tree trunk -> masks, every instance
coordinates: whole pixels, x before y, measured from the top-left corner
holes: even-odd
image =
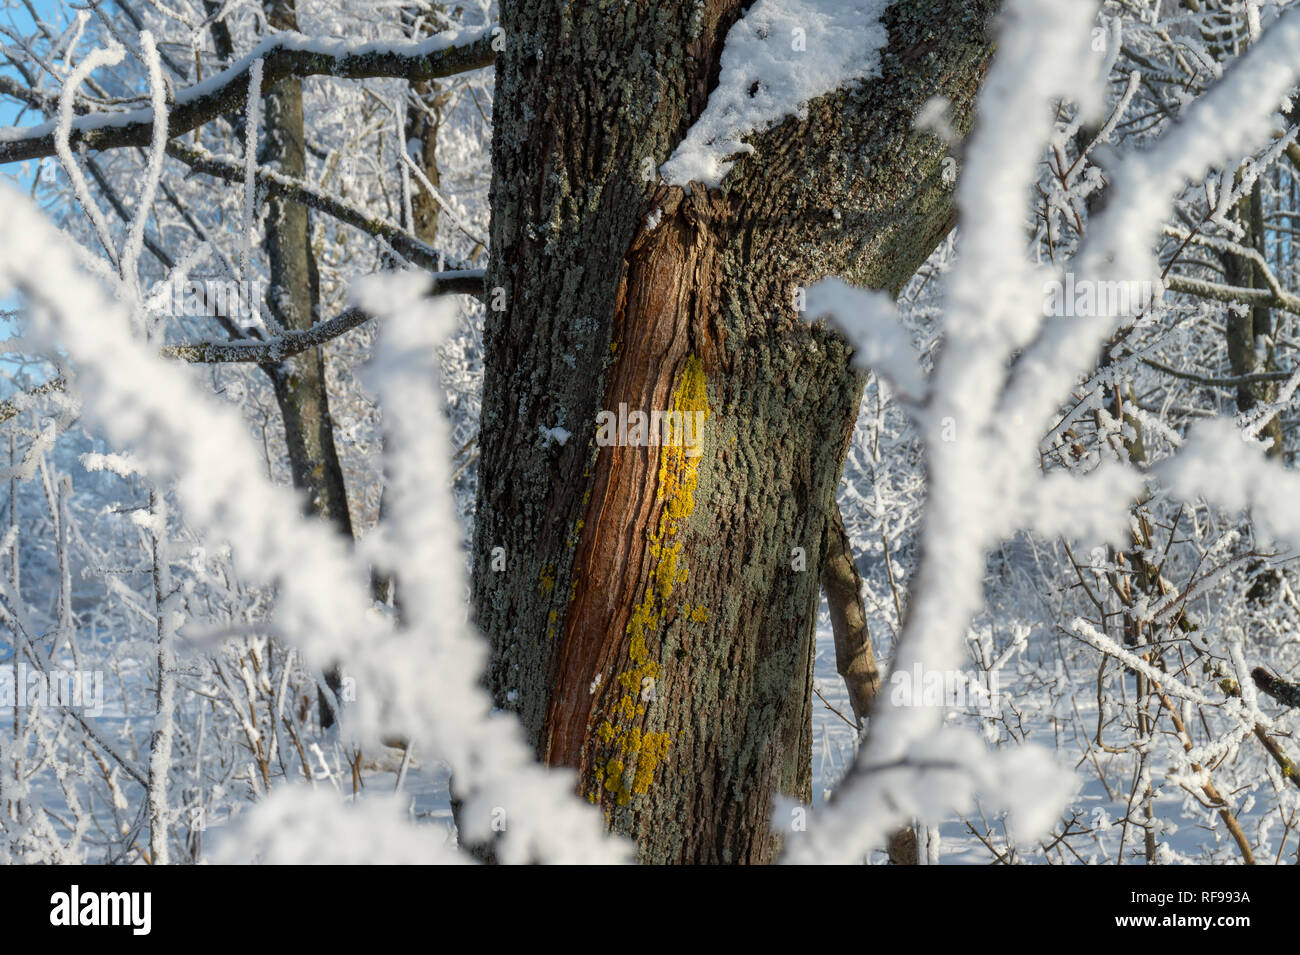
[[[1271,337],[1273,332],[1271,309],[1261,304],[1228,309],[1226,333],[1229,362],[1234,376],[1244,376],[1277,370]],[[1255,249],[1262,256],[1267,254],[1264,233],[1262,183],[1257,181],[1248,196],[1240,201],[1236,218],[1246,233],[1240,244]],[[1257,263],[1249,258],[1226,252],[1221,255],[1226,281],[1236,287],[1268,289],[1265,274]],[[1270,381],[1256,381],[1239,385],[1237,389],[1237,409],[1244,413],[1262,403],[1267,404],[1276,400],[1278,384]],[[1284,452],[1283,434],[1280,416],[1274,415],[1260,432],[1259,438],[1273,441],[1267,453],[1269,457],[1281,459]]]
[[[353,531],[342,470],[335,445],[323,350],[318,346],[276,364],[261,366],[270,379],[282,417],[294,486],[306,492],[308,512],[324,517],[351,540]],[[308,330],[319,318],[319,281],[311,238],[310,221],[307,206],[273,198],[269,199],[266,226],[269,279],[266,300],[272,315],[285,329]],[[265,127],[258,160],[295,179],[306,179],[302,83],[295,77],[278,81],[265,97]],[[295,0],[267,0],[264,7],[269,25],[280,30],[297,30]],[[318,711],[322,727],[329,727],[334,722],[331,708],[323,698]],[[336,695],[340,686],[340,675],[332,669],[325,678]]]
[[[668,188],[642,172],[667,158],[708,99],[726,32],[743,10],[727,0],[602,7],[549,0],[503,3],[504,51],[498,56],[485,385],[474,559],[477,620],[492,641],[491,685],[498,705],[518,711],[541,759],[577,770],[579,792],[603,807],[612,828],[636,837],[643,860],[659,862],[769,862],[779,849],[781,825],[769,825],[778,793],[809,801],[813,628],[828,521],[861,389],[842,338],[796,313],[797,290],[828,273],[896,293],[953,223],[940,143],[913,130],[913,118],[931,96],[946,95],[960,133],[989,53],[986,30],[995,3],[936,0],[890,7],[884,17],[890,36],[879,79],[813,101],[804,120],[792,118],[750,140],[757,146],[716,190]],[[598,446],[597,413],[631,411],[700,413],[704,422],[701,455],[680,446]],[[551,428],[572,432],[562,444]]]
[[[409,83],[404,124],[404,140],[407,150],[434,189],[441,189],[440,169],[437,154],[438,138],[445,110],[451,101],[452,93],[436,79]],[[411,221],[405,224],[407,229],[430,246],[436,246],[441,206],[435,197],[418,181],[418,177],[412,177],[411,190]],[[443,3],[422,2],[405,7],[403,15],[411,39],[423,39],[440,30],[448,11]]]

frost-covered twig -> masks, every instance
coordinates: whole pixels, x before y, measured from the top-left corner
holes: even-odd
[[[92,224],[103,249],[116,267],[117,261],[114,244],[102,212],[93,198],[72,152],[71,141],[73,118],[72,106],[79,86],[97,67],[118,64],[125,54],[120,46],[94,51],[75,68],[60,93],[58,118],[50,134],[52,149],[58,156],[76,192],[80,205]]]
[[[417,491],[419,505],[433,498],[427,514],[402,509],[402,533],[438,533],[401,541],[406,550],[430,548],[427,572],[434,575],[429,597],[439,606],[417,616],[434,632],[416,637],[395,632],[391,620],[371,612],[370,571],[326,525],[303,517],[293,492],[261,477],[258,459],[240,417],[197,389],[192,374],[161,361],[130,334],[126,312],[81,271],[64,238],[20,197],[0,192],[0,246],[8,250],[0,269],[38,303],[37,318],[49,317],[76,370],[87,411],[113,441],[133,449],[142,471],[155,482],[172,475],[189,525],[240,543],[239,559],[246,574],[279,584],[276,621],[301,648],[309,666],[341,659],[358,684],[357,699],[342,715],[359,740],[372,743],[394,733],[424,740],[446,754],[471,796],[469,839],[490,833],[494,807],[510,805],[510,825],[500,837],[501,858],[565,861],[624,861],[630,845],[605,834],[599,813],[572,798],[572,775],[538,766],[513,717],[494,716],[478,677],[485,650],[439,602],[439,594],[461,598],[462,588],[446,582],[464,569],[457,561],[459,536],[441,476],[427,472],[447,427],[428,391],[397,404],[395,421],[410,420],[414,461],[397,460],[398,483]],[[385,388],[417,388],[433,355],[420,306],[427,279],[401,287],[401,296],[372,298],[361,304],[396,321],[394,357],[386,364]]]
[[[171,814],[168,802],[168,779],[172,758],[172,743],[174,731],[176,680],[174,602],[176,597],[171,582],[166,500],[156,491],[150,491],[150,532],[152,547],[152,569],[157,639],[155,713],[149,753],[149,782],[147,799],[150,829],[150,854],[153,864],[167,864],[169,860],[169,834]]]
[[[1213,706],[1214,702],[1209,698],[1187,686],[1171,675],[1163,672],[1154,667],[1143,658],[1127,650],[1083,620],[1079,618],[1072,622],[1071,629],[1075,635],[1103,653],[1120,661],[1130,668],[1143,674],[1173,695],[1200,705]]]
[[[1167,288],[1171,291],[1229,304],[1239,303],[1258,307],[1275,308],[1295,314],[1300,314],[1300,296],[1286,291],[1225,285],[1178,274],[1170,274],[1164,280]]]
[[[368,214],[308,184],[273,170],[258,167],[256,174],[258,187],[268,194],[294,201],[318,210],[368,234],[382,239],[408,261],[431,271],[451,270],[468,270],[470,266],[433,248],[386,219]],[[236,183],[243,181],[245,171],[241,164],[214,156],[202,149],[173,141],[167,147],[168,154],[184,163],[195,171]]]
[[[139,299],[139,286],[138,263],[142,252],[145,230],[161,176],[165,155],[164,149],[168,136],[168,121],[165,86],[158,51],[152,34],[146,31],[141,33],[140,42],[149,77],[152,107],[155,119],[144,179],[138,198],[135,215],[129,222],[126,239],[123,245],[120,266],[122,279],[127,284],[128,294],[133,299]]]
[[[240,278],[250,286],[254,279],[253,254],[258,205],[256,176],[257,168],[257,151],[261,125],[264,61],[258,57],[251,63],[249,69],[245,130],[241,214],[240,255]],[[273,334],[281,335],[285,330],[275,317],[275,309],[271,309],[266,316],[267,324]],[[251,297],[252,317],[255,326],[261,317],[261,308],[255,297]]]
[[[32,406],[32,399],[44,395],[64,391],[66,384],[66,379],[62,376],[58,376],[13,397],[0,401],[0,423],[7,421]]]

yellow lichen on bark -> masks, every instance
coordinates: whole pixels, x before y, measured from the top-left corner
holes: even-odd
[[[688,580],[687,567],[679,566],[682,546],[680,534],[695,505],[703,427],[708,415],[707,383],[701,360],[692,354],[687,359],[670,398],[669,432],[660,450],[657,498],[663,505],[656,529],[648,541],[647,551],[653,563],[642,598],[631,614],[627,628],[629,666],[615,680],[623,692],[606,717],[598,722],[595,735],[608,751],[604,762],[597,761],[595,772],[597,792],[602,788],[611,794],[619,806],[627,806],[632,795],[648,793],[658,766],[665,760],[672,740],[663,732],[643,733],[638,725],[654,695],[663,670],[651,654],[646,639],[658,629],[675,586]],[[689,618],[698,621],[706,612],[703,607],[695,607]],[[687,421],[693,422],[693,433],[687,435]]]

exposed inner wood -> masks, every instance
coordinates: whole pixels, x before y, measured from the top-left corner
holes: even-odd
[[[592,467],[593,481],[577,542],[572,599],[559,639],[557,671],[546,726],[546,759],[549,764],[579,768],[585,788],[596,748],[592,745],[595,714],[613,709],[626,690],[614,678],[629,655],[629,621],[651,585],[656,559],[649,546],[666,504],[660,494],[661,447],[600,447]],[[715,210],[706,196],[683,198],[680,189],[664,190],[662,220],[633,244],[618,293],[613,341],[616,352],[603,407],[614,412],[624,403],[629,410],[668,411],[673,384],[680,379],[692,355],[701,363],[706,382],[717,369],[716,333],[710,319],[710,300],[699,292],[714,287],[716,263]]]

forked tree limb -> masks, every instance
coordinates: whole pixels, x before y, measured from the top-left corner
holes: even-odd
[[[1242,855],[1244,865],[1255,865],[1256,861],[1249,841],[1228,802],[1209,779],[1209,774],[1199,763],[1192,761],[1193,772],[1204,775],[1204,781],[1200,787],[1208,800],[1216,809]],[[1191,753],[1194,747],[1189,734],[1177,708],[1168,695],[1161,688],[1155,687],[1161,704],[1168,713],[1185,751]]]

